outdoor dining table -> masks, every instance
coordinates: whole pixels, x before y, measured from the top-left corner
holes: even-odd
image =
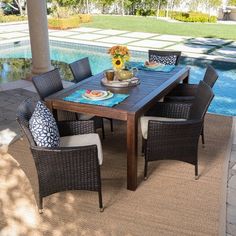
[[[137,154],[138,132],[138,119],[157,102],[183,80],[183,82],[188,82],[190,68],[182,66],[177,66],[169,72],[162,72],[139,70],[136,75],[140,80],[140,84],[136,86],[123,88],[109,88],[101,84],[101,80],[104,76],[104,74],[100,73],[62,90],[50,96],[45,99],[47,105],[56,115],[55,110],[62,110],[74,112],[90,114],[102,117],[112,118],[118,120],[126,121],[127,133],[127,189],[135,191],[137,187]],[[112,107],[101,106],[68,101],[65,101],[64,98],[81,89],[90,90],[98,89],[101,90],[108,90],[115,94],[128,94],[129,96],[122,102]]]

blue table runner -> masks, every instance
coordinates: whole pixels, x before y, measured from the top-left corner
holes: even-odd
[[[163,72],[168,72],[172,71],[175,67],[175,65],[165,65],[152,68],[150,67],[146,67],[143,62],[128,62],[127,65],[129,69],[133,68],[134,67],[139,68],[137,69],[148,71]]]
[[[73,102],[82,103],[87,104],[104,106],[108,107],[112,107],[118,104],[124,100],[130,95],[126,94],[114,94],[113,97],[110,98],[105,100],[91,100],[87,99],[82,96],[86,91],[85,89],[81,89],[76,91],[70,95],[64,98],[63,100]]]

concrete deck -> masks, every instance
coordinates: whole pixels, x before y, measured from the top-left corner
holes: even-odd
[[[64,30],[49,30],[49,37],[51,40],[55,40],[63,42],[70,42],[88,45],[93,45],[106,47],[110,47],[114,45],[121,44],[127,45],[131,50],[142,51],[147,51],[150,49],[157,49],[166,50],[170,49],[175,50],[181,50],[183,56],[208,59],[212,60],[229,61],[236,62],[236,56],[235,52],[236,48],[236,42],[232,40],[226,40],[214,38],[194,38],[185,36],[171,35],[163,35],[151,33],[137,32],[132,32],[119,30],[92,28],[81,27],[76,29]],[[8,43],[12,43],[20,41],[29,40],[28,22],[19,22],[17,23],[6,23],[0,25],[0,45]]]

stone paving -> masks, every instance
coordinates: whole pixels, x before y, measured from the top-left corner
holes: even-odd
[[[83,44],[109,47],[118,44],[125,44],[131,49],[141,51],[146,51],[151,48],[156,48],[166,50],[170,49],[177,50],[181,50],[183,55],[185,56],[215,60],[228,61],[236,62],[235,49],[236,51],[236,42],[230,40],[226,40],[210,38],[194,38],[183,36],[167,35],[163,35],[139,32],[132,32],[117,30],[106,30],[95,28],[89,28],[81,27],[81,28],[64,31],[54,30],[49,30],[49,38],[57,41],[74,42]],[[0,106],[1,110],[0,119],[0,134],[1,136],[1,131],[7,128],[11,128],[14,132],[19,133],[19,130],[12,116],[14,116],[17,105],[24,97],[18,88],[23,88],[29,91],[28,92],[27,96],[33,96],[35,91],[31,82],[23,80],[17,81],[5,84],[0,84]],[[229,165],[228,178],[227,211],[227,219],[226,226],[227,236],[236,236],[236,129],[234,125],[234,138]],[[29,40],[28,26],[26,22],[21,23],[7,24],[0,24],[0,45],[7,43]],[[71,82],[64,82],[65,87],[69,86]]]
[[[93,45],[109,47],[118,44],[125,44],[131,49],[139,51],[148,51],[148,49],[154,49],[156,48],[164,50],[172,49],[173,50],[181,50],[184,56],[201,58],[215,60],[220,60],[236,62],[235,50],[236,46],[236,42],[232,40],[226,40],[214,38],[194,38],[185,36],[171,35],[163,35],[152,33],[136,32],[132,32],[120,30],[106,29],[92,28],[80,27],[80,28],[61,31],[59,30],[49,30],[49,39],[67,42],[71,42],[89,45]],[[0,24],[0,45],[2,44],[20,41],[29,40],[29,34],[27,22],[20,22],[22,23]]]
[[[234,123],[233,133],[234,137],[232,147],[230,160],[229,164],[228,179],[228,183],[227,202],[227,225],[226,223],[227,236],[236,236],[236,126]]]

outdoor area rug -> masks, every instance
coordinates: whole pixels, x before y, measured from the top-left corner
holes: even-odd
[[[9,153],[1,156],[0,163],[0,235],[53,235],[57,236],[64,235],[84,235],[109,236],[124,235],[129,236],[133,235],[148,236],[178,235],[182,236],[187,235],[218,235],[222,201],[222,184],[224,178],[231,134],[232,118],[208,114],[205,121],[205,129],[206,145],[204,149],[199,141],[199,168],[200,176],[199,180],[194,180],[194,166],[186,163],[175,161],[162,161],[150,163],[147,180],[143,182],[143,156],[139,155],[138,162],[138,173],[139,185],[136,191],[127,191],[126,186],[126,145],[125,122],[115,122],[115,129],[113,133],[109,132],[108,122],[106,126],[106,138],[103,142],[104,160],[101,170],[102,174],[103,200],[105,208],[103,213],[99,212],[97,192],[72,191],[57,193],[44,198],[44,211],[42,215],[38,214],[37,207],[33,192],[37,190],[37,178],[26,139],[18,140],[10,146]],[[26,159],[26,164],[20,167],[21,160]],[[33,177],[29,180],[24,173]],[[29,183],[33,183],[33,189]]]

